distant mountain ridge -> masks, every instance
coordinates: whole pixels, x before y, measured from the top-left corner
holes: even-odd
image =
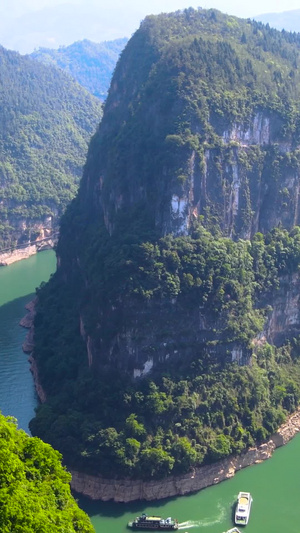
[[[56,66],[70,74],[77,82],[88,90],[92,94],[102,100],[106,98],[113,71],[121,52],[129,39],[123,38],[99,43],[95,43],[87,40],[78,41],[68,46],[62,46],[58,49],[41,48],[33,52],[30,56],[45,64]]]
[[[0,249],[16,247],[40,236],[41,228],[55,229],[66,206],[75,195],[81,174],[88,143],[100,120],[102,112],[101,103],[77,83],[63,72],[52,66],[46,66],[30,58],[0,47],[0,99],[1,105],[0,138]]]
[[[272,27],[279,30],[283,29],[287,31],[296,32],[300,32],[300,8],[295,10],[291,10],[278,13],[265,13],[254,17],[255,20],[263,22],[264,24],[268,24]]]

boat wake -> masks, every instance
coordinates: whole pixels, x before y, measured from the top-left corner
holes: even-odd
[[[223,521],[226,515],[226,509],[223,505],[222,507],[220,504],[217,506],[218,510],[218,515],[215,517],[209,518],[205,518],[198,520],[191,520],[179,523],[178,525],[178,529],[181,530],[185,530],[196,527],[207,527],[215,525]]]
[[[190,521],[192,520],[184,522],[178,524],[178,529],[181,530],[185,530],[191,528],[196,527],[200,525],[200,521]]]

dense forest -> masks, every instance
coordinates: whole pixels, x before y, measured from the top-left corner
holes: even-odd
[[[207,464],[267,439],[299,404],[300,392],[299,335],[300,331],[299,298],[300,235],[299,224],[299,80],[300,36],[277,31],[257,22],[226,16],[215,10],[188,9],[171,14],[147,17],[125,48],[116,67],[100,127],[92,139],[79,192],[63,216],[57,252],[60,267],[50,281],[38,290],[34,354],[48,401],[39,407],[30,427],[32,432],[58,448],[69,466],[110,477],[159,478],[188,471],[196,465]]]
[[[88,143],[98,124],[102,113],[100,102],[62,72],[53,67],[47,67],[28,57],[23,57],[16,53],[0,48],[0,98],[2,111],[0,133],[0,182],[1,186],[0,201],[0,249],[16,246],[39,235],[39,227],[44,225],[47,218],[51,227],[57,229],[59,218],[76,193],[86,154]]]
[[[255,235],[252,242],[231,240],[221,237],[212,239],[210,232],[199,226],[190,237],[167,237],[155,243],[149,242],[120,244],[120,240],[111,241],[106,234],[105,253],[92,248],[86,265],[81,265],[93,282],[88,288],[100,305],[109,296],[112,309],[122,297],[124,330],[146,337],[151,328],[151,346],[138,341],[149,357],[155,357],[163,345],[166,352],[173,352],[173,357],[158,365],[155,371],[141,381],[134,381],[123,372],[124,360],[116,359],[98,372],[90,372],[85,346],[79,332],[78,315],[69,311],[79,305],[76,296],[77,275],[69,279],[67,285],[60,280],[59,271],[50,283],[39,291],[39,305],[36,320],[36,345],[35,352],[41,379],[49,397],[47,403],[39,407],[36,418],[31,422],[31,430],[60,449],[69,464],[91,472],[98,471],[107,476],[161,477],[168,474],[185,472],[193,465],[205,464],[233,453],[239,453],[247,447],[267,438],[299,404],[300,386],[299,342],[296,337],[279,348],[255,341],[271,308],[270,304],[284,276],[291,276],[300,266],[300,228],[295,228],[291,234],[284,230],[275,230],[264,238],[262,234]],[[103,350],[116,325],[110,313],[97,327]],[[231,360],[231,347],[236,344],[245,346],[249,364]],[[200,339],[197,333],[198,308],[205,320],[211,323]],[[99,320],[92,306],[89,327],[93,327],[92,320]],[[101,269],[96,254],[103,258]]]
[[[30,437],[23,431],[17,429],[16,419],[0,415],[0,445],[1,449],[0,458],[0,509],[1,531],[5,533],[39,533],[43,532],[62,533],[92,533],[94,530],[87,515],[80,509],[71,494],[70,489],[70,475],[61,465],[61,455],[39,439]]]
[[[123,38],[112,41],[106,41],[99,43],[94,43],[88,40],[78,41],[68,46],[62,46],[57,49],[40,48],[29,55],[47,65],[56,66],[70,74],[77,82],[102,101],[106,98],[113,72],[119,56],[129,39]]]

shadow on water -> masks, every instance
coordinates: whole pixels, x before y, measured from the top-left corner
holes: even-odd
[[[222,501],[215,502],[213,512],[213,514],[210,509],[202,510],[201,517],[195,508],[198,508],[197,501],[201,499],[200,491],[188,495],[169,498],[153,501],[142,500],[133,502],[123,503],[93,501],[87,498],[74,493],[74,496],[83,510],[88,513],[92,521],[104,523],[109,520],[120,519],[119,524],[126,528],[128,520],[140,515],[144,512],[148,514],[152,513],[163,517],[172,516],[179,519],[179,531],[186,531],[196,528],[211,528],[223,522],[226,517],[227,509]],[[195,511],[190,513],[191,508]],[[95,531],[99,532],[97,526]]]
[[[2,322],[0,325],[0,340],[5,333],[7,328],[9,330],[14,330],[15,325],[16,326],[20,327],[20,331],[23,332],[27,330],[19,326],[20,320],[26,315],[27,311],[25,307],[27,304],[35,298],[35,293],[31,292],[26,295],[14,299],[0,306],[0,319]],[[8,326],[5,329],[4,325]]]
[[[141,500],[133,502],[121,503],[117,503],[112,501],[104,502],[100,500],[92,500],[77,494],[74,492],[74,496],[79,503],[80,507],[88,513],[90,517],[95,516],[100,516],[108,518],[114,518],[121,517],[127,513],[132,513],[133,516],[138,515],[145,511],[145,507],[151,506],[152,509],[161,508],[169,503],[176,501],[176,497],[160,500],[151,501]]]
[[[18,421],[18,426],[28,432],[28,425],[30,420],[34,415],[34,410],[37,404],[37,397],[35,391],[27,355],[22,351],[22,345],[24,341],[28,330],[19,325],[20,320],[26,313],[25,305],[35,297],[33,293],[15,299],[5,304],[0,307],[0,380],[1,384],[0,393],[0,410],[6,416],[14,416]]]

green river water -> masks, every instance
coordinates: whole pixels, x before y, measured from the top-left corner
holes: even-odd
[[[252,492],[253,500],[250,522],[245,528],[241,528],[242,533],[300,533],[300,434],[286,446],[277,450],[271,459],[261,464],[253,466],[238,472],[234,478],[192,495],[153,502],[138,502],[127,504],[92,502],[84,498],[78,498],[80,505],[90,516],[97,533],[125,533],[128,520],[143,512],[159,514],[164,517],[171,516],[179,519],[181,531],[191,533],[221,533],[233,526],[232,515],[237,495],[240,490]],[[18,419],[20,427],[28,431],[28,424],[33,415],[37,401],[26,355],[22,351],[21,346],[27,331],[19,326],[19,321],[25,313],[24,305],[33,297],[35,288],[43,281],[48,279],[55,268],[55,256],[53,251],[46,251],[30,258],[0,269],[0,407],[4,415],[13,415]]]

